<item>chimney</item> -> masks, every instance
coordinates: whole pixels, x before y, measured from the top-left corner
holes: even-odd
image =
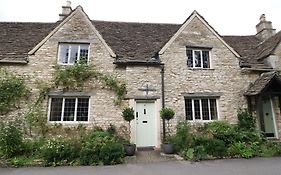
[[[66,5],[64,6],[62,6],[62,12],[63,13],[59,14],[59,20],[61,21],[62,20],[72,12],[71,3],[71,1],[67,0],[66,3]]]
[[[256,35],[259,39],[264,40],[265,40],[272,36],[276,34],[276,29],[273,29],[272,24],[272,22],[271,21],[267,21],[266,18],[265,14],[262,14],[260,17],[260,21],[256,26],[257,33]]]

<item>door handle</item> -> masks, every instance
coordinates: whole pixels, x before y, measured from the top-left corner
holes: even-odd
[[[136,120],[138,120],[138,112],[136,112]]]
[[[142,121],[142,123],[148,123],[148,121]]]

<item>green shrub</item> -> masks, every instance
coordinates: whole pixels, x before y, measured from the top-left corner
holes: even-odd
[[[169,121],[170,120],[174,117],[175,113],[173,109],[169,108],[163,108],[162,110],[161,108],[160,114],[161,118]]]
[[[266,141],[265,139],[259,131],[252,130],[246,131],[248,130],[242,130],[238,128],[237,129],[237,135],[235,137],[235,141],[245,142],[247,143],[251,143],[256,142],[261,143]]]
[[[9,73],[6,69],[0,68],[0,100],[0,114],[4,114],[10,111],[10,110],[21,98],[26,97],[29,92],[28,88],[25,86],[23,78],[20,77],[15,75],[10,72]]]
[[[185,149],[189,147],[192,143],[192,136],[190,132],[190,124],[189,126],[188,122],[179,122],[176,128],[176,134],[170,137],[169,140],[170,143],[174,144],[175,150],[177,152],[183,151]]]
[[[122,114],[124,120],[130,123],[132,119],[133,121],[134,117],[134,112],[133,108],[131,108],[127,107],[123,109]]]
[[[245,110],[240,110],[237,115],[238,119],[238,125],[240,129],[250,131],[248,130],[252,131],[255,130],[256,124],[256,122],[253,116],[249,113],[247,109],[243,109]]]
[[[235,157],[250,158],[254,156],[255,155],[255,151],[252,147],[251,145],[248,145],[244,142],[238,142],[234,143],[229,147],[228,152],[231,157]]]
[[[22,153],[27,156],[29,156],[40,155],[41,154],[40,150],[41,152],[41,147],[43,147],[46,142],[46,139],[42,137],[38,137],[40,138],[30,139],[25,139],[23,142]]]
[[[236,139],[237,131],[234,126],[229,123],[225,121],[215,121],[210,123],[209,122],[206,126],[206,129],[215,139],[222,140],[226,145],[227,146],[232,143],[236,142]]]
[[[20,156],[11,157],[13,158],[9,159],[9,163],[13,166],[16,167],[28,166],[41,165],[41,162],[39,158],[35,156],[31,156],[22,155]]]
[[[48,165],[54,165],[52,166],[68,164],[76,160],[79,156],[79,155],[81,148],[81,141],[77,139],[73,138],[65,138],[61,136],[57,136],[46,141],[41,150],[42,154],[42,156],[47,166]]]
[[[200,146],[196,146],[194,149],[194,157],[195,161],[198,161],[207,159],[207,152],[204,146],[202,145],[198,145]]]
[[[260,147],[260,151],[258,155],[262,157],[266,157],[279,156],[281,155],[281,143],[279,142],[274,142],[268,141],[268,142],[261,145]]]
[[[211,155],[215,157],[223,157],[227,155],[227,148],[225,144],[222,140],[214,139],[209,139],[206,144],[205,147],[208,155]]]
[[[184,149],[181,153],[182,157],[186,160],[194,160],[194,149],[192,148],[188,148]]]
[[[207,153],[205,147],[201,145],[200,145],[198,146],[197,146],[193,148],[188,148],[184,149],[181,153],[182,157],[186,160],[198,161],[207,159]]]
[[[104,165],[112,165],[119,164],[123,162],[124,155],[124,151],[123,144],[119,143],[112,139],[113,140],[109,140],[111,141],[106,142],[106,144],[102,146],[100,151],[100,155],[99,155]]]
[[[9,157],[15,156],[19,154],[21,154],[22,149],[23,141],[22,131],[19,129],[20,127],[18,122],[9,122],[7,123],[0,123],[0,149],[2,153],[4,156]]]
[[[123,145],[119,142],[107,132],[91,132],[86,138],[84,141],[83,146],[81,150],[79,160],[82,165],[100,165],[102,164],[107,165],[111,165],[116,164],[124,162],[123,161],[124,154]]]

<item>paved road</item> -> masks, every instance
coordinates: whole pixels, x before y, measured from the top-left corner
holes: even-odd
[[[276,157],[274,158],[256,158],[247,160],[245,159],[220,160],[206,161],[193,163],[186,161],[172,161],[153,163],[149,163],[127,164],[114,166],[82,167],[52,167],[42,168],[38,167],[32,168],[6,168],[0,169],[0,175],[112,175],[179,175],[281,175],[281,157]]]

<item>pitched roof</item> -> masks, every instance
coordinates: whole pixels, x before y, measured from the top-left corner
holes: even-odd
[[[10,22],[0,22],[0,62],[26,62],[27,60],[28,52],[38,43],[51,31],[52,31],[57,24],[55,23],[32,23]]]
[[[278,33],[271,37],[266,40],[260,44],[256,47],[257,52],[256,55],[257,59],[259,59],[259,60],[264,58],[274,53],[275,49],[281,41],[281,31],[278,32]]]
[[[257,45],[261,42],[258,38],[253,35],[249,35],[251,36],[222,36],[225,41],[232,47],[242,56],[246,56],[253,55],[255,54],[255,50],[254,50]]]
[[[182,25],[172,24],[165,24],[143,23],[114,22],[96,21],[92,21],[93,24],[97,29],[105,40],[107,42],[117,55],[120,61],[147,61],[151,60],[163,46],[180,27]]]
[[[244,95],[249,96],[257,95],[261,93],[269,84],[274,78],[278,78],[281,82],[281,78],[279,74],[277,73],[279,72],[269,72],[265,73],[261,74],[261,75],[249,88],[244,94]]]
[[[192,13],[180,27],[177,31],[169,40],[160,51],[159,54],[163,54],[165,51],[184,30],[194,18],[198,18],[205,26],[207,28],[222,42],[235,56],[240,57],[240,55],[227,43],[222,39],[221,35],[219,35],[217,31],[204,19],[195,9]]]
[[[112,49],[117,56],[116,62],[135,62],[139,63],[146,62],[159,62],[160,60],[154,58],[159,52],[183,26],[178,24],[164,24],[142,23],[115,22],[95,21],[91,21],[108,46]],[[59,26],[59,22],[55,23],[36,23],[0,22],[0,62],[27,62],[28,53],[53,31],[57,27]],[[279,32],[275,35],[267,40],[262,42],[254,36],[221,36],[205,21],[203,17],[195,11],[190,16],[187,20],[192,16],[196,15],[204,21],[217,36],[223,39],[222,41],[232,50],[242,56],[241,61],[249,65],[253,68],[262,69],[271,69],[261,59],[271,54],[272,54],[277,46],[281,41],[281,32]],[[79,9],[79,5],[76,9]]]
[[[278,32],[278,33],[264,41],[259,40],[255,35],[243,36],[223,36],[223,39],[241,55],[242,57],[241,59],[247,64],[251,65],[252,68],[261,69],[272,69],[270,66],[266,65],[263,61],[263,59],[272,54],[274,54],[275,49],[281,41],[281,31]]]

